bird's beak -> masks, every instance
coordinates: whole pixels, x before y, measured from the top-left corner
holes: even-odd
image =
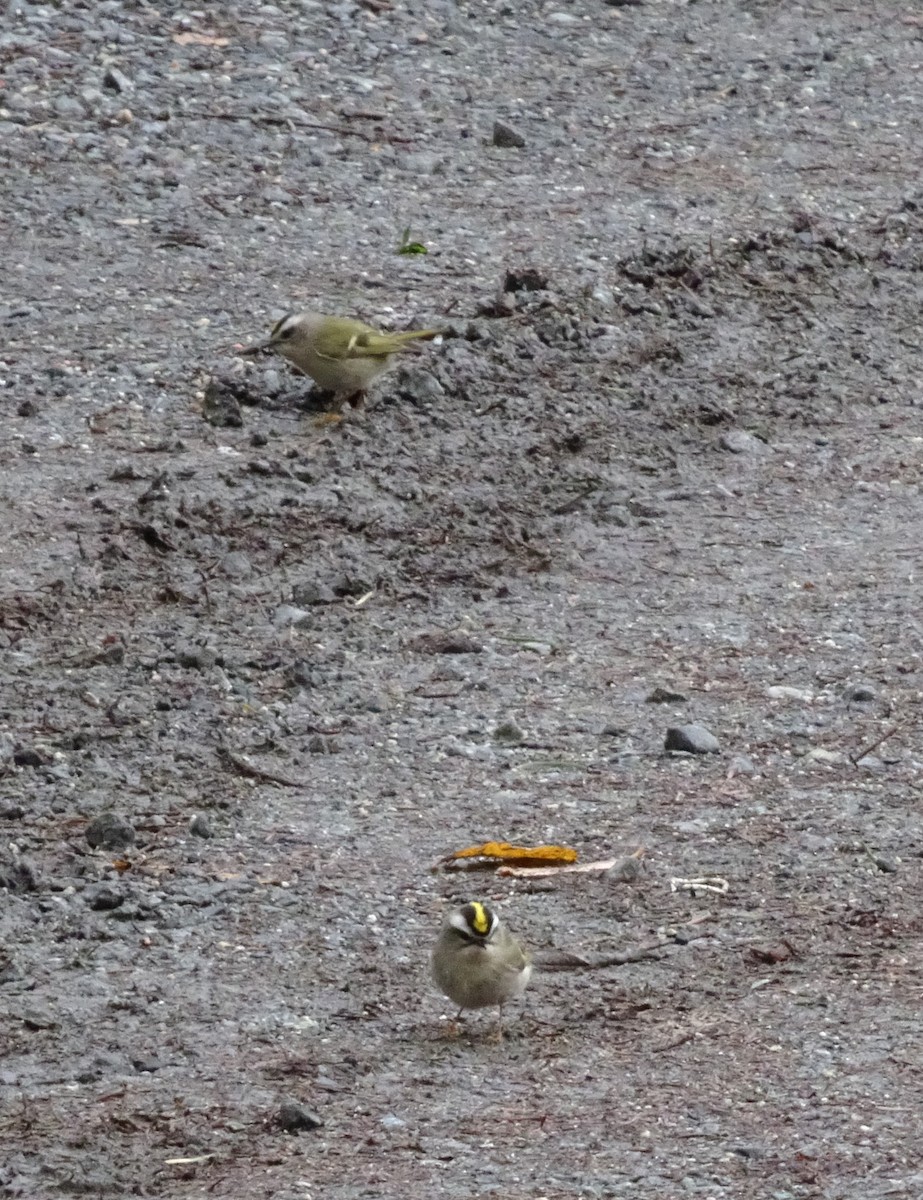
[[[270,338],[265,341],[243,348],[238,351],[239,356],[256,356],[261,354],[270,352],[273,348],[274,344]]]

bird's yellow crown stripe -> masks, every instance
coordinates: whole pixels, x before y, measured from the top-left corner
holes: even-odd
[[[480,935],[486,935],[490,927],[490,919],[487,911],[484,905],[479,902],[472,902],[471,907],[473,911],[473,915],[470,923],[472,928]]]

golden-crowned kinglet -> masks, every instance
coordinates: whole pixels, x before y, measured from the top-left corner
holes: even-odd
[[[532,970],[531,959],[493,911],[483,902],[470,902],[448,913],[432,953],[431,961],[433,977],[440,988],[459,1008],[459,1017],[464,1009],[499,1006],[498,1036],[502,1036],[502,1010],[505,1003],[521,994],[529,981]]]
[[[298,370],[312,378],[322,389],[334,393],[340,404],[348,399],[355,407],[361,403],[364,392],[387,368],[393,355],[415,341],[429,340],[440,336],[441,330],[415,330],[384,334],[354,319],[329,316],[313,312],[289,313],[274,325],[268,341],[246,349],[241,353],[254,354],[269,347],[290,361]]]

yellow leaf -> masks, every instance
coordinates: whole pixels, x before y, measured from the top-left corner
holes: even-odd
[[[517,847],[505,842],[488,842],[481,845],[469,847],[450,854],[442,861],[447,863],[473,859],[484,860],[480,865],[490,867],[500,863],[521,866],[551,866],[575,863],[578,857],[577,851],[568,847],[553,845],[548,845],[533,847]]]

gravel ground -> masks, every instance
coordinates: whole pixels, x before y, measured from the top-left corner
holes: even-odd
[[[923,19],[909,5],[713,3],[362,1],[192,8],[125,0],[33,6],[12,0],[0,25],[0,211],[5,244],[0,384],[6,397],[0,554],[0,1197],[432,1198],[850,1200],[921,1196],[919,1007],[923,972],[920,548],[921,74]],[[283,363],[234,353],[299,306],[352,314],[382,326],[439,325],[447,332],[379,383],[366,409],[332,421]],[[487,898],[536,954],[540,968],[497,1044],[491,1014],[471,1014],[454,1038],[426,962],[447,901]],[[584,862],[644,851],[642,870],[521,879],[432,869],[451,850],[495,838],[575,846]],[[666,753],[667,729],[694,724],[715,738],[717,753]]]

